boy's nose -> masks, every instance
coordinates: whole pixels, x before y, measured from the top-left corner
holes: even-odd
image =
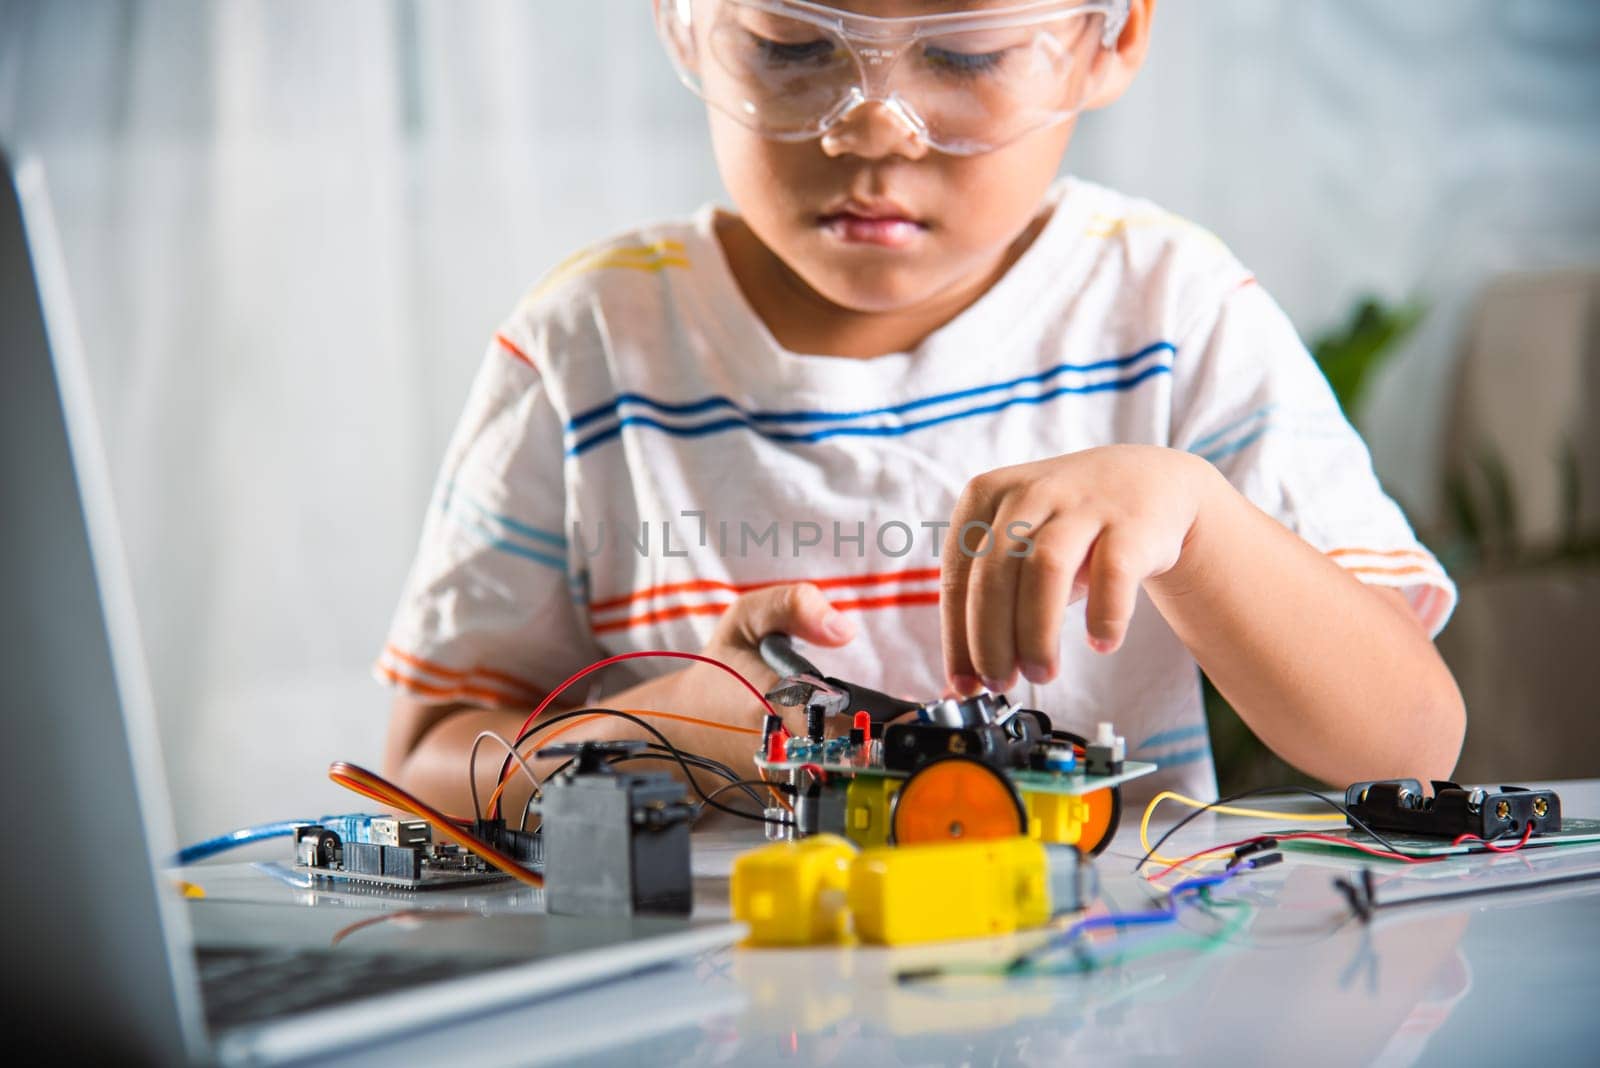
[[[893,153],[915,161],[926,155],[929,149],[915,120],[908,116],[896,101],[864,100],[851,107],[824,132],[821,138],[821,148],[830,157],[852,154],[869,159],[881,159]]]

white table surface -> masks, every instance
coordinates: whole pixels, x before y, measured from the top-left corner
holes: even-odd
[[[1283,864],[1244,876],[1216,894],[1253,904],[1231,935],[1219,941],[1216,917],[1186,909],[1180,935],[1160,927],[1095,943],[1101,957],[1128,956],[1087,973],[1024,979],[975,977],[910,984],[896,983],[896,972],[935,963],[1004,961],[1041,936],[906,948],[730,949],[675,967],[347,1052],[337,1064],[462,1063],[472,1066],[566,1062],[590,1064],[1057,1064],[1085,1058],[1098,1062],[1184,1060],[1238,1064],[1600,1064],[1600,881],[1379,912],[1369,926],[1354,919],[1331,879],[1361,866],[1343,855],[1289,851]],[[1375,862],[1380,900],[1600,869],[1599,845],[1543,848],[1414,866]],[[213,900],[293,901],[319,908],[349,908],[353,922],[383,909],[416,909],[422,902],[296,889],[248,863],[231,862],[188,869]],[[701,833],[695,837],[696,916],[728,915],[726,877],[735,854],[759,842],[759,834],[741,829]],[[1152,892],[1130,869],[1139,853],[1135,810],[1097,865],[1107,908],[1147,908]],[[1177,854],[1287,825],[1208,815],[1193,822],[1164,852]],[[426,905],[487,911],[538,909],[536,891],[509,889],[429,896]],[[1566,816],[1600,816],[1600,780],[1558,784]],[[1175,805],[1158,813],[1158,829],[1188,811]],[[287,851],[260,846],[251,855],[272,859]]]

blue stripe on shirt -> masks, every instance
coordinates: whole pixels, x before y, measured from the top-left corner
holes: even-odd
[[[1200,737],[1208,737],[1208,726],[1203,722],[1160,732],[1149,737],[1138,744],[1134,751],[1138,752],[1168,744]]]
[[[616,425],[579,440],[565,451],[568,456],[576,456],[620,435],[624,428],[634,426],[651,428],[673,436],[698,437],[736,429],[747,429],[775,442],[813,444],[837,436],[871,437],[888,437],[899,436],[960,420],[999,412],[1017,405],[1046,403],[1064,396],[1129,390],[1158,375],[1171,373],[1171,365],[1163,363],[1147,367],[1128,377],[1076,386],[1058,387],[1038,395],[1013,397],[997,402],[905,424],[885,426],[839,426],[808,432],[771,431],[757,425],[748,416],[730,417],[707,423],[685,426],[663,423],[647,416],[625,416]]]
[[[901,414],[921,408],[1014,388],[1021,385],[1042,383],[1063,374],[1125,369],[1157,353],[1176,354],[1175,346],[1160,340],[1129,355],[1082,364],[1062,363],[1044,371],[991,384],[929,396],[895,405],[849,411],[804,410],[773,411],[746,409],[725,395],[712,395],[692,402],[668,403],[637,393],[627,392],[572,417],[566,424],[566,432],[572,433],[597,420],[614,413],[623,405],[636,405],[669,415],[695,415],[718,408],[728,408],[748,422],[842,422],[874,416]]]
[[[453,483],[446,489],[445,502],[446,509],[454,501],[462,501],[481,516],[503,526],[510,532],[545,543],[556,549],[564,551],[567,545],[565,537],[560,534],[531,526],[508,516],[493,512],[469,496],[460,492]]]

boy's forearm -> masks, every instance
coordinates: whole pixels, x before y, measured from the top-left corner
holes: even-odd
[[[468,776],[468,762],[473,742],[480,732],[490,730],[511,740],[528,710],[466,706],[426,706],[400,698],[392,715],[383,774],[430,804],[452,815],[470,816],[474,810]],[[487,805],[505,757],[504,748],[486,740],[478,755],[476,774],[480,803]],[[519,774],[505,792],[504,811],[512,811],[524,805],[532,789]]]
[[[1145,585],[1155,605],[1247,725],[1280,756],[1303,771],[1336,785],[1359,779],[1389,777],[1448,778],[1459,754],[1465,722],[1462,700],[1452,675],[1398,592],[1365,585],[1250,503],[1217,473],[1176,567]]]

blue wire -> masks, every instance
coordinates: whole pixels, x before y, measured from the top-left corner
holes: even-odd
[[[1185,895],[1204,889],[1222,885],[1255,865],[1249,860],[1237,861],[1220,874],[1187,879],[1169,889],[1165,908],[1134,913],[1110,913],[1086,918],[1078,921],[1037,949],[1018,958],[1013,963],[1013,968],[1022,966],[1041,956],[1071,946],[1084,934],[1094,930],[1163,924],[1176,921],[1179,907]]]
[[[351,814],[347,815],[326,815],[318,819],[285,820],[238,829],[183,848],[173,858],[173,865],[188,865],[244,845],[264,840],[292,835],[297,828],[357,817],[365,818],[367,814]]]

